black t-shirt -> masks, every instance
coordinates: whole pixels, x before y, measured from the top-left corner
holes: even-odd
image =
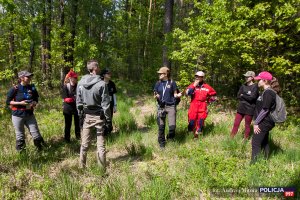
[[[9,91],[7,95],[6,104],[9,105],[11,101],[22,102],[20,101],[26,100],[30,101],[34,101],[38,102],[39,95],[34,85],[32,84],[24,86],[20,84],[19,83],[16,87],[12,87]],[[18,105],[13,106],[20,109],[14,110],[12,110],[12,115],[15,116],[28,116],[33,114],[33,110],[31,109],[26,109],[26,106]]]
[[[73,102],[69,103],[63,102],[63,113],[68,114],[77,114],[76,101],[76,92],[77,84],[73,86],[70,83],[68,88],[67,84],[63,86],[62,94],[62,98],[73,98],[74,100]]]
[[[267,89],[262,92],[262,93],[258,98],[256,102],[255,112],[254,114],[254,118],[255,120],[262,109],[269,109],[267,110],[272,111],[275,109],[276,103],[276,95],[274,91]],[[270,115],[270,113],[268,113],[266,117],[263,119],[259,125],[260,129],[266,130],[267,129],[269,130],[275,126],[275,124],[272,119]]]
[[[250,115],[254,115],[254,113],[256,101],[259,95],[259,89],[257,84],[247,85],[245,84],[240,87],[237,97],[239,100],[239,102],[237,112],[243,114]]]
[[[114,82],[110,80],[109,81],[107,84],[109,94],[110,98],[110,102],[111,106],[114,106],[114,101],[113,94],[117,93],[116,86]]]

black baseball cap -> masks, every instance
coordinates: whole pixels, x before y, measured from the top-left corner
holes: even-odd
[[[102,69],[100,73],[100,76],[105,76],[103,75],[108,74],[112,72],[108,69]]]

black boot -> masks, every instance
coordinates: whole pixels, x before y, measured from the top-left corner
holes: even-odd
[[[43,149],[43,146],[45,146],[45,143],[43,138],[42,137],[40,138],[34,139],[34,141],[33,141],[35,146],[36,146],[39,151]]]
[[[167,139],[169,140],[172,139],[170,140],[174,139],[175,135],[175,132],[176,126],[174,125],[170,126],[169,127],[169,132],[167,136]]]
[[[160,146],[160,148],[164,148],[165,146],[166,141],[165,138],[164,129],[165,131],[165,126],[161,125],[159,126],[158,135],[158,142]]]
[[[16,150],[19,152],[23,151],[25,149],[26,145],[25,140],[16,140]]]

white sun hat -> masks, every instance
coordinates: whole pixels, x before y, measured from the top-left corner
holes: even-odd
[[[197,76],[204,77],[205,75],[206,74],[202,71],[197,71],[199,72],[196,72],[195,76]]]

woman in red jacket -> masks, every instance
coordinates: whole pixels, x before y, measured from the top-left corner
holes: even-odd
[[[188,113],[188,130],[194,132],[194,138],[198,138],[198,134],[202,134],[205,120],[207,118],[208,112],[207,106],[209,102],[213,101],[215,98],[216,92],[211,86],[204,82],[204,76],[205,76],[204,72],[200,71],[198,71],[195,75],[195,81],[189,85],[186,91],[187,95],[191,96],[191,100],[190,107]]]
[[[80,140],[80,129],[79,118],[78,113],[76,107],[76,95],[77,81],[78,75],[72,70],[70,70],[65,79],[65,83],[63,87],[62,95],[63,101],[63,112],[65,120],[64,139],[68,144],[70,141],[70,133],[72,122],[72,117],[74,116],[75,133],[76,139]]]

